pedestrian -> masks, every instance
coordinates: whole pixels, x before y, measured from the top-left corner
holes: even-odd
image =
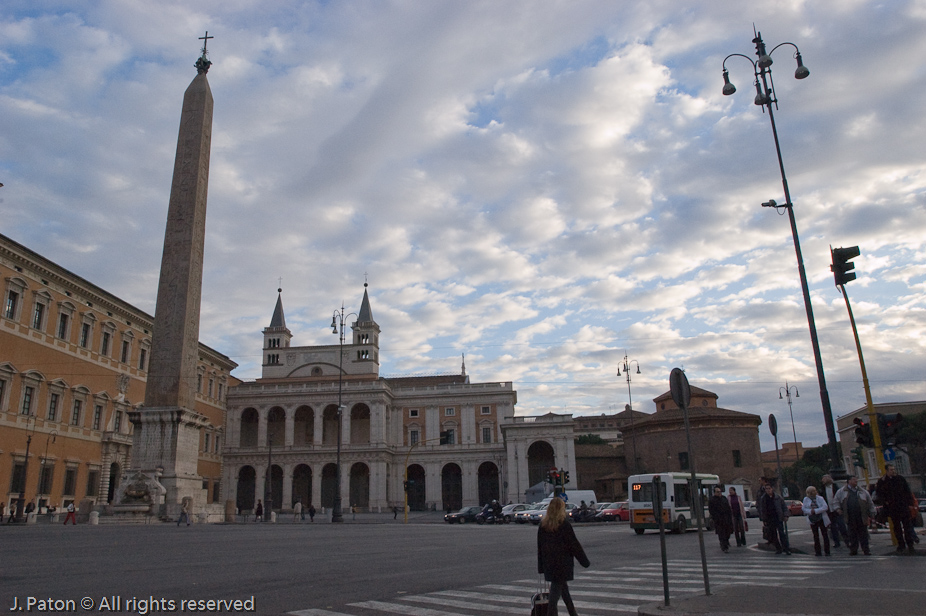
[[[67,509],[67,514],[64,521],[64,525],[67,525],[69,519],[73,522],[73,525],[76,525],[76,510],[73,501],[68,504]]]
[[[35,511],[36,507],[35,499],[33,499],[26,505],[25,509],[25,513],[27,517],[31,513]]]
[[[177,524],[178,528],[185,519],[187,526],[190,526],[189,501],[185,498],[183,500],[180,514],[178,517]]]
[[[300,518],[304,521],[304,517],[301,499],[298,499],[294,505],[293,512],[294,510],[294,515],[293,522]]]
[[[357,506],[356,504],[351,505],[352,520],[356,521]]]
[[[312,503],[310,503],[309,506],[308,511],[311,523],[314,523],[314,518],[316,513],[316,509]]]
[[[831,476],[827,474],[822,477],[823,488],[819,494],[827,503],[829,510],[828,514],[830,519],[830,529],[833,547],[840,548],[841,542],[849,543],[848,534],[846,523],[842,514],[834,510],[834,497],[839,488],[834,482]]]
[[[399,509],[397,506],[394,506],[393,509],[394,516],[394,520],[396,520]]]
[[[765,496],[761,500],[760,516],[767,527],[771,544],[775,546],[776,554],[782,554],[791,555],[788,536],[784,526],[789,516],[789,511],[782,497],[775,492],[771,484],[767,483],[764,487]]]
[[[0,502],[0,522],[2,522],[6,505],[6,503],[4,502]]]
[[[831,555],[829,537],[827,532],[830,521],[828,514],[828,507],[826,502],[818,493],[814,486],[808,486],[806,489],[802,507],[803,513],[806,515],[812,531],[814,540],[814,548],[816,556],[821,556],[820,534],[822,533],[823,539],[823,551],[827,557]]]
[[[885,464],[885,475],[879,479],[876,485],[876,492],[882,501],[886,513],[893,523],[893,531],[897,544],[897,552],[908,550],[911,554],[915,552],[914,545],[913,522],[910,509],[917,504],[906,480],[902,475],[898,475],[893,464]]]
[[[734,532],[738,548],[746,546],[746,539],[745,535],[746,525],[746,514],[743,500],[739,498],[735,488],[731,486],[728,492],[728,499],[732,512]]]
[[[760,477],[760,487],[755,504],[756,508],[762,528],[762,537],[766,542],[766,546],[771,546],[773,543],[769,529],[764,517],[764,503],[766,496],[765,486],[770,484],[765,477]]]
[[[718,537],[722,551],[726,553],[729,551],[730,544],[729,539],[734,529],[734,525],[732,509],[730,503],[724,495],[721,486],[714,486],[713,491],[713,496],[709,499],[708,506],[710,517],[713,522],[714,530]]]
[[[263,516],[264,510],[262,502],[259,498],[257,504],[255,508],[255,521],[259,522],[263,520]]]
[[[868,527],[869,519],[875,517],[876,509],[871,496],[864,488],[858,487],[858,477],[853,475],[849,477],[847,484],[838,490],[834,496],[834,503],[838,511],[845,521],[847,526],[847,544],[850,550],[850,555],[857,555],[860,544],[864,555],[870,555]]]
[[[558,601],[561,596],[570,616],[578,616],[568,589],[568,582],[574,578],[574,558],[586,569],[591,564],[566,517],[564,500],[554,497],[550,502],[540,523],[537,536],[538,556],[538,572],[544,575],[544,579],[550,582],[548,616],[558,616]]]

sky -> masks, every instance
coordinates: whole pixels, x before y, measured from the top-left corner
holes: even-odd
[[[860,369],[845,302],[830,273],[830,246],[860,246],[856,280],[847,285],[875,402],[924,401],[926,328],[926,124],[921,117],[926,91],[926,0],[704,1],[253,1],[5,0],[0,7],[0,203],[0,232],[153,315],[182,98],[208,30],[209,79],[214,101],[200,340],[236,361],[240,379],[260,378],[262,338],[280,287],[293,346],[336,343],[329,326],[335,308],[357,312],[366,282],[380,330],[382,376],[459,373],[463,354],[472,382],[513,381],[520,415],[614,413],[632,400],[635,410],[654,412],[654,398],[668,391],[671,368],[683,367],[690,384],[717,393],[720,407],[762,415],[762,449],[774,447],[766,417],[775,413],[783,440],[819,446],[827,437],[789,218],[762,202],[785,202],[769,115],[753,103],[754,27],[772,51],[776,120],[834,417],[866,404]],[[795,81],[794,46],[798,47],[811,76]],[[737,93],[722,96],[722,69],[725,62]],[[625,356],[632,362],[630,390],[620,365]],[[792,387],[793,428],[783,388]]]

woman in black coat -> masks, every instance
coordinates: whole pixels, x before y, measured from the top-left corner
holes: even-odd
[[[573,559],[577,559],[583,567],[589,567],[590,563],[570,524],[566,519],[564,501],[559,498],[553,498],[548,506],[538,529],[538,572],[543,574],[546,580],[550,582],[549,616],[557,616],[558,601],[561,595],[570,616],[577,616],[568,588],[567,582],[573,579],[574,569]]]

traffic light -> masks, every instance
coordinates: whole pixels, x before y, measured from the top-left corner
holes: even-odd
[[[857,417],[853,420],[856,425],[855,432],[857,444],[863,447],[873,448],[874,446],[873,433],[872,435],[871,425],[860,418]]]
[[[568,471],[564,471],[564,476],[563,485],[569,484],[570,480],[569,471],[567,470]]]
[[[864,469],[866,468],[865,462],[863,456],[863,450],[861,447],[857,447],[852,450],[853,456],[853,462],[854,466],[860,467]]]
[[[896,435],[902,423],[903,419],[902,415],[898,413],[886,414],[879,413],[877,416],[881,439],[883,444],[890,443],[896,443]]]
[[[831,250],[832,258],[831,270],[834,274],[835,282],[836,286],[842,286],[851,281],[856,279],[856,274],[850,271],[855,268],[855,264],[850,262],[851,259],[860,256],[860,251],[858,245],[846,248],[836,248]]]
[[[452,432],[450,431],[441,431],[439,434],[440,439],[439,441],[439,445],[445,445],[450,444]]]
[[[403,481],[404,489],[407,492],[409,488],[409,481]]]

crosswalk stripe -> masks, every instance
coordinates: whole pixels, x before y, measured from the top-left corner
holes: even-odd
[[[381,610],[387,612],[405,614],[409,616],[468,616],[457,612],[451,612],[391,603],[376,601],[364,601],[366,602],[353,603],[349,604],[350,606]]]
[[[501,602],[524,604],[524,597],[515,597],[508,595],[494,595],[468,591],[438,591],[430,594],[452,596],[464,598],[482,599]],[[577,608],[591,609],[603,611],[609,611],[637,613],[639,605],[607,603],[607,604],[593,602],[579,601],[573,601]],[[524,612],[519,609],[519,612]]]
[[[296,616],[352,616],[341,612],[336,612],[320,609],[309,608],[307,609],[290,612],[287,613]]]
[[[487,599],[480,597],[480,602],[472,602],[458,601],[447,598],[420,595],[403,597],[402,601],[434,604],[448,607],[468,609],[498,613],[523,614],[525,611],[524,607],[518,607],[488,604],[484,602]],[[525,603],[523,597],[518,603]],[[526,603],[529,604],[529,598]]]
[[[570,594],[576,596],[580,595],[585,596],[597,596],[611,598],[638,600],[648,601],[651,600],[658,600],[659,595],[652,594],[620,593],[612,593],[597,591],[583,591],[581,585],[574,585],[570,589]],[[503,590],[509,590],[522,591],[524,587],[507,585],[486,585],[482,587]]]

